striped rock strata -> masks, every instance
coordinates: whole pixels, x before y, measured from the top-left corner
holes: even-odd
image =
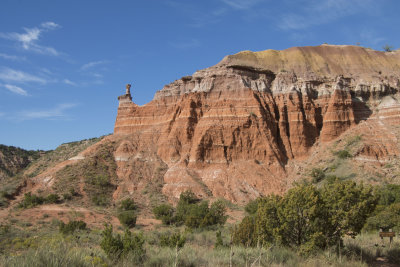
[[[352,127],[375,116],[373,108],[381,103],[380,116],[392,124],[399,124],[400,106],[396,98],[400,87],[400,52],[380,52],[355,46],[324,46],[292,48],[282,51],[242,52],[225,58],[215,66],[202,70],[173,82],[157,92],[153,100],[146,105],[140,106],[131,101],[130,93],[121,96],[113,136],[124,137],[115,154],[119,168],[126,170],[119,173],[121,180],[131,179],[127,167],[137,154],[148,147],[154,152],[153,159],[157,158],[168,166],[164,178],[163,193],[172,198],[178,197],[181,192],[188,189],[203,197],[222,197],[238,203],[271,192],[280,193],[287,189],[291,179],[287,175],[288,161],[307,159],[311,148],[321,143],[330,142]],[[368,151],[377,152],[372,148],[366,148],[363,155],[368,157]],[[392,97],[382,104],[382,98],[386,96]]]

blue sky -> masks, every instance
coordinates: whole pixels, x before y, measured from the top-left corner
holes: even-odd
[[[141,105],[151,101],[155,92],[168,83],[199,70],[216,64],[226,55],[245,50],[259,51],[269,49],[284,49],[295,46],[318,45],[323,43],[338,44],[357,44],[379,50],[387,43],[397,49],[400,45],[398,31],[400,24],[400,0],[230,0],[146,0],[84,1],[70,0],[66,1],[42,0],[1,0],[0,7],[0,143],[30,149],[53,149],[62,143],[94,137],[112,133],[118,105],[117,96],[122,94],[126,83],[132,83],[132,90],[135,103]]]

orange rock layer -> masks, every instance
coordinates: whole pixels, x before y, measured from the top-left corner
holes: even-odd
[[[121,96],[114,132],[114,136],[125,136],[124,141],[117,150],[115,156],[120,168],[125,167],[141,149],[152,148],[156,157],[168,166],[164,178],[163,192],[169,197],[178,197],[181,192],[189,188],[199,195],[221,197],[237,202],[272,192],[283,192],[289,182],[285,168],[289,160],[300,160],[308,157],[310,149],[319,142],[328,142],[336,138],[351,127],[369,118],[373,112],[367,104],[378,100],[387,95],[396,95],[400,86],[398,67],[393,62],[400,63],[398,52],[387,53],[372,51],[358,47],[321,46],[313,48],[288,49],[283,51],[243,52],[226,58],[217,65],[171,83],[158,92],[150,103],[139,107],[130,100],[130,95]],[[395,123],[399,122],[400,109],[397,101],[393,100],[382,106],[382,114]],[[370,66],[353,65],[370,62]],[[120,178],[125,179],[126,174],[120,173]]]

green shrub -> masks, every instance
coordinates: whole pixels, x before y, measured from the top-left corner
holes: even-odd
[[[100,246],[110,259],[118,259],[125,256],[134,254],[136,263],[140,262],[144,259],[145,253],[144,244],[145,240],[142,234],[135,234],[131,233],[128,229],[126,229],[122,238],[121,238],[120,234],[113,234],[113,229],[112,225],[105,225],[105,228],[102,232],[102,238]]]
[[[23,208],[31,208],[44,203],[45,202],[45,198],[40,196],[34,195],[36,194],[31,194],[31,192],[24,194],[24,198],[21,203],[19,203],[18,207]]]
[[[327,247],[337,245],[345,235],[355,236],[360,233],[361,229],[374,210],[377,202],[377,197],[372,194],[371,186],[358,185],[354,182],[336,180],[319,188],[311,184],[297,184],[282,197],[273,195],[259,199],[257,212],[255,216],[246,216],[239,225],[235,227],[232,233],[232,240],[234,244],[240,244],[246,246],[254,246],[260,243],[282,245],[299,249],[301,254],[309,255]]]
[[[376,230],[383,229],[383,231],[388,231],[389,229],[393,229],[396,231],[400,230],[400,203],[395,203],[391,205],[386,207],[384,207],[381,211],[376,213],[375,215],[368,218],[365,226],[364,227],[365,230],[370,231]]]
[[[181,225],[183,224],[190,228],[197,228],[210,226],[219,224],[222,225],[226,222],[227,216],[225,215],[226,211],[225,203],[221,200],[216,201],[209,207],[209,201],[201,201],[190,191],[186,191],[181,194],[176,210],[171,206],[167,204],[163,204],[156,207],[153,210],[155,217],[162,220],[164,224],[168,225],[170,224]]]
[[[344,150],[340,150],[336,152],[335,155],[339,157],[341,159],[351,158],[353,156],[348,152],[350,151]]]
[[[256,199],[251,201],[245,206],[245,210],[248,214],[252,215],[256,213],[258,208],[258,199]]]
[[[119,212],[117,217],[122,225],[129,228],[133,228],[136,224],[137,216],[133,210],[126,210],[128,211],[123,211]]]
[[[72,199],[72,195],[68,193],[64,193],[63,196],[63,200],[71,200]]]
[[[160,236],[160,246],[165,247],[176,248],[182,248],[184,245],[186,241],[186,237],[179,233],[175,233],[171,234],[169,233],[165,233]]]
[[[223,241],[222,236],[222,234],[220,230],[216,232],[216,241],[214,247],[216,249],[222,248],[226,247],[226,246]]]
[[[385,52],[392,52],[393,50],[393,46],[386,44],[386,45],[382,47]]]
[[[119,208],[118,206],[119,211],[124,211],[135,210],[137,209],[136,205],[133,200],[128,198],[129,199],[122,200],[119,204]]]
[[[255,217],[253,216],[245,216],[239,225],[235,226],[233,230],[231,235],[232,243],[238,245],[242,245],[246,247],[252,246],[256,246],[258,241],[256,228],[256,224]]]
[[[98,206],[107,206],[109,203],[109,201],[107,197],[102,194],[98,193],[100,194],[97,194],[93,195],[91,199],[92,203]]]
[[[161,220],[164,223],[162,224],[168,225],[172,224],[174,221],[174,209],[171,205],[167,204],[162,204],[158,206],[157,206],[153,209],[153,213],[157,219]]]
[[[112,225],[106,225],[105,228],[102,233],[102,239],[100,245],[100,246],[110,259],[111,258],[120,258],[124,249],[124,247],[123,243],[119,234],[114,235],[113,233],[113,229]]]
[[[227,217],[225,214],[226,212],[226,207],[224,202],[220,200],[217,201],[213,203],[212,203],[208,211],[204,217],[202,221],[200,226],[203,227],[215,225],[222,225],[226,223]]]
[[[64,222],[60,222],[59,227],[59,231],[64,235],[71,234],[75,232],[75,230],[85,230],[86,228],[86,223],[80,220],[78,221],[71,221],[66,224]]]
[[[325,178],[325,174],[322,169],[317,168],[313,168],[311,172],[312,181],[313,183],[317,183],[321,181]]]
[[[48,195],[45,199],[45,202],[48,203],[55,204],[60,202],[60,196],[56,194],[52,194]]]
[[[97,175],[93,176],[89,176],[91,177],[87,178],[87,182],[93,185],[100,187],[105,187],[110,185],[109,177],[108,177],[105,175]]]
[[[188,205],[183,216],[184,220],[184,225],[190,228],[198,228],[203,225],[203,219],[205,218],[209,211],[208,204],[209,206],[208,201],[203,201],[198,204],[196,205],[197,204]]]

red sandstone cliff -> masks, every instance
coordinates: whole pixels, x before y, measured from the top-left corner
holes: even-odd
[[[222,197],[235,201],[247,200],[262,194],[284,191],[293,179],[288,174],[289,162],[308,159],[312,146],[333,140],[352,127],[374,116],[372,108],[380,103],[383,96],[393,95],[392,101],[383,107],[384,120],[392,124],[398,123],[399,105],[396,99],[400,84],[400,52],[381,52],[354,46],[324,46],[292,48],[282,51],[242,52],[225,58],[215,66],[197,72],[167,85],[155,95],[153,101],[141,107],[130,101],[130,95],[121,96],[113,136],[124,136],[124,142],[116,152],[117,165],[122,169],[138,153],[133,140],[140,140],[140,147],[153,146],[158,157],[169,166],[164,176],[163,193],[171,197],[178,197],[183,190],[190,188],[199,195]],[[373,148],[365,148],[363,153],[368,157]],[[120,180],[127,180],[126,174],[120,174]]]

